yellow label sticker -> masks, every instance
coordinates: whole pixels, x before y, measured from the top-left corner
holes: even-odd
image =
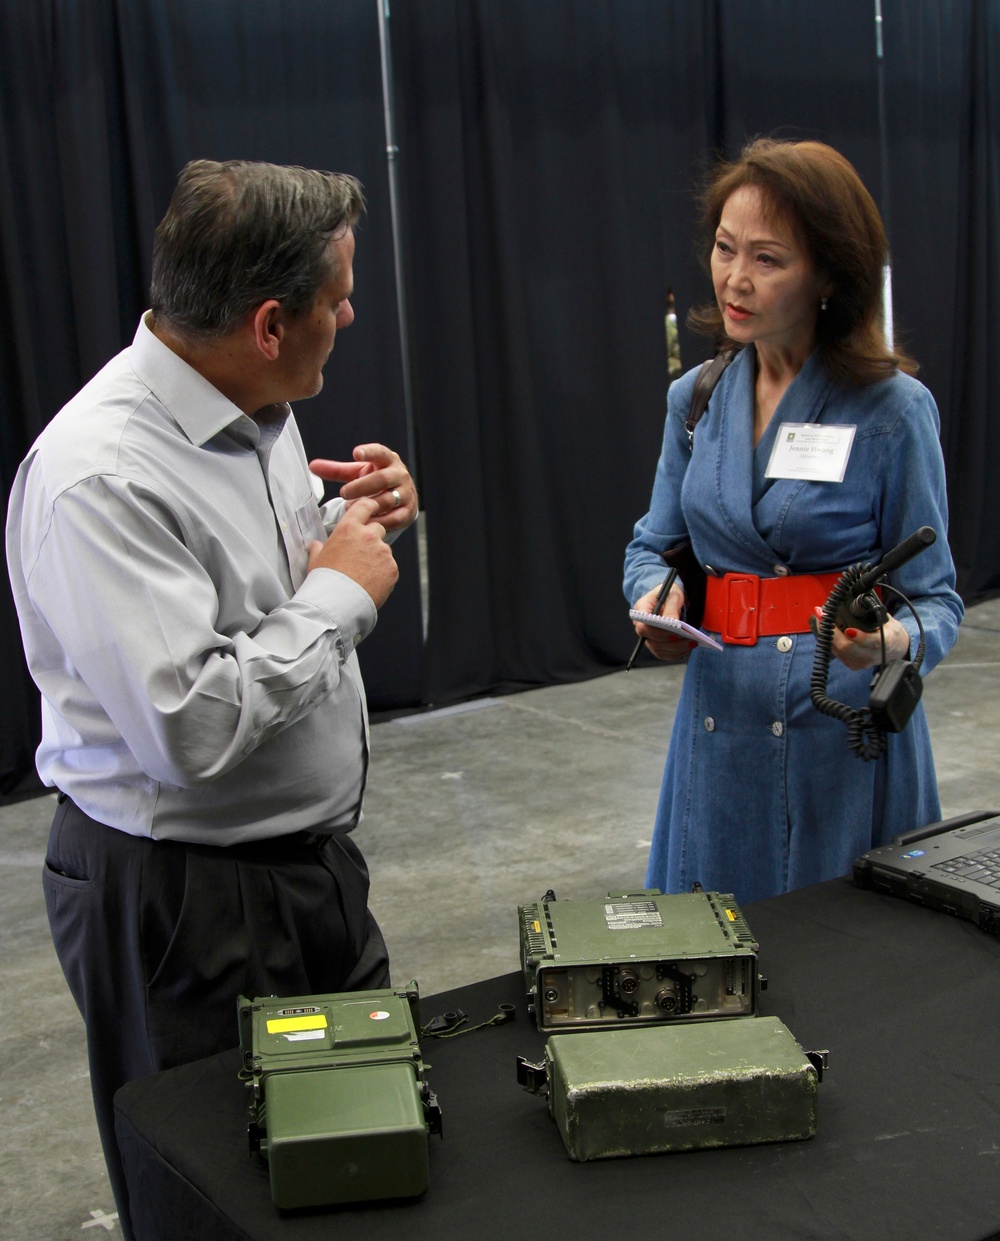
[[[324,1013],[276,1019],[267,1020],[267,1033],[272,1034],[280,1034],[292,1031],[313,1030],[321,1030],[327,1028],[327,1020]]]
[[[533,921],[532,925],[535,933],[540,933],[540,923],[537,919]]]
[[[727,908],[726,911],[727,916],[731,922],[736,922],[736,915],[732,909]]]

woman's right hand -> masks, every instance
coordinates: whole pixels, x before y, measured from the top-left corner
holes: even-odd
[[[646,646],[657,659],[668,662],[675,662],[685,658],[694,644],[689,639],[676,636],[668,631],[634,620],[633,624],[637,635],[643,638]],[[682,587],[675,582],[658,614],[680,619],[685,603],[685,595]],[[651,613],[655,611],[659,590],[658,586],[634,603],[632,609]]]

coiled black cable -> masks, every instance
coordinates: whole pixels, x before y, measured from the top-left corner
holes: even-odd
[[[886,732],[875,723],[870,708],[854,708],[830,698],[827,692],[833,633],[836,620],[842,606],[859,593],[858,587],[863,576],[870,573],[871,565],[856,564],[843,573],[826,600],[816,634],[816,649],[810,685],[813,705],[822,713],[842,721],[848,726],[848,746],[863,761],[878,759],[886,750]],[[918,614],[908,599],[893,587],[883,584],[882,589],[891,591],[908,607],[916,620],[920,637],[913,665],[914,671],[918,671],[923,661],[925,649],[924,630]],[[883,665],[884,661],[884,638],[883,634]]]

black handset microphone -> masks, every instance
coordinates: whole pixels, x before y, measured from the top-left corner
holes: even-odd
[[[885,555],[875,567],[867,567],[860,573],[849,594],[841,603],[838,609],[835,624],[842,630],[852,627],[868,632],[875,632],[885,624],[888,617],[887,610],[874,589],[877,583],[889,573],[900,567],[936,541],[937,533],[931,526],[922,526]]]
[[[884,586],[909,607],[916,621],[920,638],[914,659],[894,660],[877,669],[870,687],[868,708],[858,710],[830,698],[826,693],[834,626],[843,630],[851,627],[875,632],[888,620],[888,613],[874,589],[887,575],[935,542],[937,537],[933,528],[924,525],[887,553],[876,566],[854,565],[842,574],[823,607],[822,617],[814,629],[817,639],[811,683],[811,700],[818,711],[843,721],[848,727],[848,745],[863,760],[877,759],[885,750],[885,733],[903,731],[920,699],[923,688],[919,672],[924,656],[923,627],[918,614],[908,599],[889,584]]]

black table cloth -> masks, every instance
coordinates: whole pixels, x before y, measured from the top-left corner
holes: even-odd
[[[818,1132],[810,1141],[576,1163],[569,1160],[542,1098],[525,1093],[516,1083],[516,1056],[540,1059],[544,1042],[527,1016],[520,974],[492,979],[422,1000],[423,1019],[461,1007],[472,1024],[487,1020],[502,1002],[517,1005],[516,1021],[449,1039],[422,1039],[423,1057],[443,1111],[444,1138],[431,1138],[430,1190],[419,1200],[281,1213],[271,1203],[266,1164],[247,1153],[247,1092],[237,1078],[241,1058],[236,1050],[124,1086],[116,1098],[117,1122],[139,1241],[311,1241],[328,1238],[423,1241],[515,1237],[552,1241],[596,1235],[685,1237],[703,1241],[982,1241],[1000,1234],[1000,943],[973,926],[878,893],[858,890],[846,878],[759,903],[744,910],[760,948],[760,969],[768,980],[760,1011],[780,1016],[806,1050],[829,1048],[831,1064],[819,1088]],[[511,936],[516,940],[516,910],[511,911]]]

